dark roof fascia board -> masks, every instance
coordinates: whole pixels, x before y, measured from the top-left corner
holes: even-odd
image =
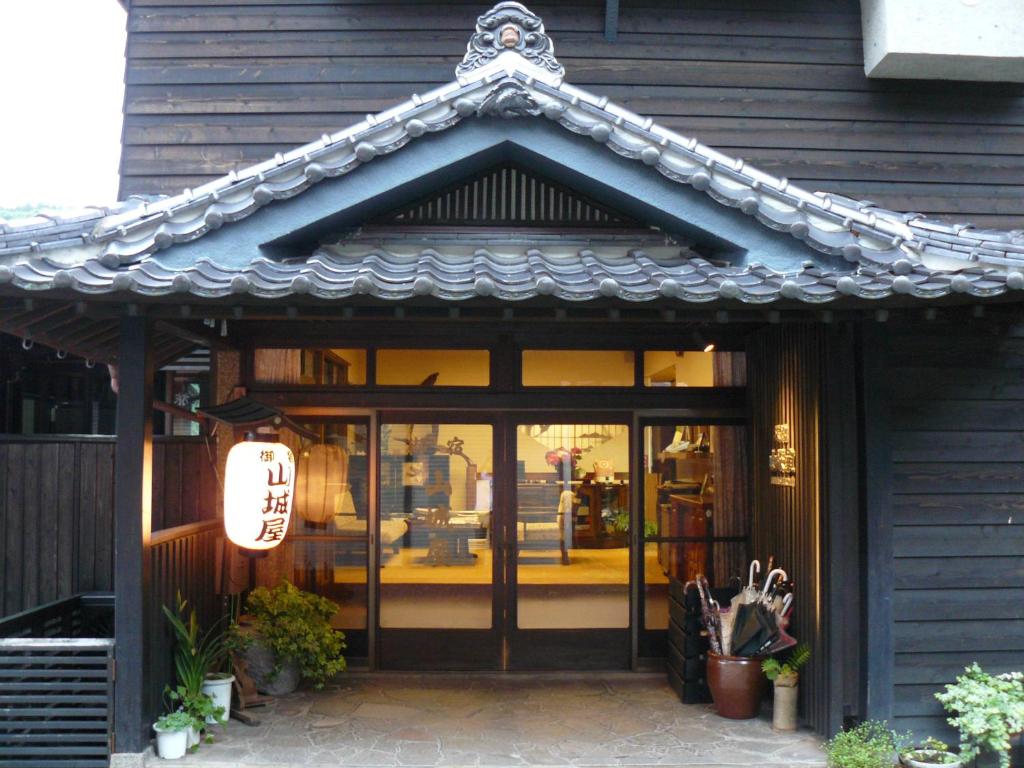
[[[358,225],[380,213],[425,195],[452,179],[479,171],[505,159],[525,164],[563,184],[614,207],[631,217],[687,237],[699,250],[708,250],[738,266],[758,262],[780,271],[798,270],[809,257],[833,267],[843,267],[842,260],[809,251],[791,237],[768,229],[736,209],[725,207],[706,195],[672,181],[635,162],[612,153],[596,143],[580,141],[580,137],[542,120],[525,122],[492,118],[464,122],[452,129],[423,138],[396,152],[359,167],[343,178],[326,180],[297,196],[264,208],[260,214],[153,256],[167,268],[186,268],[202,256],[226,268],[250,263],[254,249],[261,248],[267,257],[294,255],[293,246],[308,254],[310,242],[334,231]]]

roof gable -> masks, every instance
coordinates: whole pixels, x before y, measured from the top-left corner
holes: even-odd
[[[45,265],[0,263],[0,280],[28,288],[68,287],[83,291],[191,292],[209,296],[231,291],[283,296],[286,291],[260,293],[245,273],[257,262],[287,256],[295,246],[444,185],[458,173],[468,173],[500,160],[522,160],[639,220],[686,233],[699,246],[728,262],[715,297],[759,301],[782,297],[821,302],[842,294],[875,297],[899,293],[933,297],[956,291],[984,297],[1024,286],[1024,238],[1020,233],[979,231],[887,211],[839,196],[803,190],[598,97],[568,84],[540,20],[517,2],[502,2],[480,18],[455,80],[336,133],[174,197],[142,204],[91,221],[91,229],[79,233],[95,264],[54,253]],[[777,275],[774,292],[759,294],[745,290],[743,277],[761,268]],[[192,275],[206,262],[220,270],[222,288],[198,290]],[[832,275],[830,292],[808,292],[807,269]],[[27,245],[16,231],[7,234],[15,252],[47,250]],[[324,181],[358,171],[348,181]]]

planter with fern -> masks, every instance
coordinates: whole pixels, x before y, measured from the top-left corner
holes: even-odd
[[[798,645],[784,662],[774,658],[765,660],[761,665],[767,679],[774,684],[773,729],[780,731],[795,731],[798,726],[798,696],[799,670],[810,660],[810,649],[806,644]]]

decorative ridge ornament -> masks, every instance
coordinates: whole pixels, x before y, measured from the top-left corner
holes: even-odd
[[[526,116],[533,116],[540,115],[541,111],[536,101],[527,89],[516,81],[507,80],[500,83],[490,91],[476,111],[477,116],[490,116],[508,119]]]
[[[547,35],[541,18],[529,10],[521,3],[505,0],[477,19],[476,31],[470,39],[465,56],[456,69],[456,75],[461,76],[490,63],[506,50],[514,51],[534,64],[558,76],[564,76],[565,70],[555,57],[553,43]]]

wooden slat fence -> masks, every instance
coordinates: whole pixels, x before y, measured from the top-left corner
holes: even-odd
[[[173,660],[174,639],[169,625],[162,613],[161,606],[174,607],[178,591],[195,608],[203,630],[213,626],[223,614],[219,586],[216,582],[217,565],[223,541],[223,529],[219,520],[210,520],[164,530],[152,536],[150,555],[150,599],[147,607],[149,627],[147,712],[151,715],[157,714],[162,706],[164,688],[174,680]]]
[[[114,437],[0,435],[0,616],[6,616],[83,592],[112,589],[112,556],[114,457]],[[217,482],[205,443],[201,438],[159,438],[154,442],[153,501],[153,531],[216,517]]]
[[[110,637],[113,597],[109,594],[80,595],[45,605],[0,621],[0,766],[41,768],[101,768],[108,764],[111,745],[114,662],[114,642]]]

